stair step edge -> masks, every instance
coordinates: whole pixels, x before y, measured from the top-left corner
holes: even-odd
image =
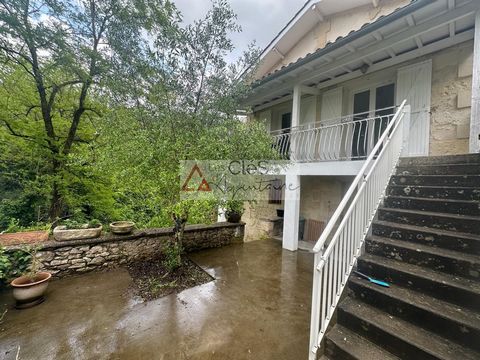
[[[459,219],[471,220],[480,221],[480,216],[475,216],[455,214],[450,213],[436,212],[427,211],[419,210],[405,209],[401,209],[385,207],[381,206],[383,207],[379,207],[379,210],[386,211],[405,213],[412,214],[417,214],[430,216],[445,217]]]
[[[392,284],[390,288],[385,288],[372,284],[369,282],[356,276],[353,276],[348,280],[361,287],[369,289],[387,296],[391,298],[430,313],[435,314],[435,316],[444,318],[461,326],[465,325],[480,332],[480,314],[477,314],[476,312],[465,307],[449,303],[444,301],[414,290],[404,288],[400,286]]]
[[[401,261],[380,256],[366,253],[359,258],[359,261],[362,261],[366,263],[372,263],[397,271],[403,272],[413,276],[422,278],[430,281],[435,282],[474,293],[480,297],[480,284],[470,279],[437,271],[432,269],[413,264],[406,263]]]
[[[405,342],[410,344],[441,359],[448,360],[455,360],[459,359],[466,360],[477,360],[480,354],[473,350],[468,349],[449,340],[439,335],[426,330],[397,317],[393,316],[359,300],[351,298],[346,298],[338,307],[343,310],[350,313],[361,320],[383,330],[391,336],[398,338]],[[454,349],[451,357],[445,356],[445,350],[448,354],[448,349]],[[359,314],[359,309],[363,309],[364,314]],[[403,331],[398,331],[399,328],[403,328]]]
[[[455,237],[456,238],[463,239],[476,240],[480,241],[480,235],[476,234],[440,229],[428,227],[424,227],[415,225],[405,224],[387,221],[379,220],[374,220],[372,224],[379,224],[377,225],[392,227],[406,230],[424,232],[434,232],[438,235]]]
[[[480,192],[480,186],[476,187],[461,186],[439,185],[419,185],[399,184],[391,184],[387,187],[394,188],[398,188],[413,187],[423,189],[430,189],[451,190],[473,190],[478,189]]]
[[[475,264],[480,264],[480,256],[443,248],[429,246],[402,240],[397,239],[393,239],[374,235],[370,235],[366,237],[366,241],[367,240],[383,243],[388,245],[406,249],[418,252],[421,252],[438,256],[446,257],[452,259],[466,261]]]
[[[468,200],[441,198],[416,197],[406,196],[392,195],[388,195],[385,197],[392,199],[406,200],[423,201],[438,202],[459,203],[475,204],[479,204],[479,200]]]
[[[365,359],[374,360],[400,360],[400,359],[373,343],[369,340],[359,335],[345,327],[337,324],[327,333],[326,337],[337,346],[355,358],[361,360]]]

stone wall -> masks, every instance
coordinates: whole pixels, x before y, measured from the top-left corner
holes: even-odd
[[[246,222],[245,233],[245,242],[254,241],[269,237],[272,235],[274,228],[273,229],[274,224],[271,220],[277,219],[276,209],[283,209],[284,205],[283,204],[271,204],[266,200],[260,200],[253,204],[247,203],[244,204],[245,207],[245,211],[242,217],[242,221]]]
[[[305,219],[309,219],[321,221],[327,223],[343,197],[354,177],[342,176],[301,176],[300,216]],[[278,218],[276,213],[276,209],[283,209],[285,205],[285,196],[283,192],[281,204],[271,204],[264,200],[259,200],[253,204],[245,203],[245,212],[242,218],[246,224],[245,233],[245,242],[252,241],[277,235],[274,227]]]
[[[37,256],[42,264],[42,269],[50,272],[57,277],[109,268],[137,260],[154,258],[159,255],[173,235],[172,228],[137,230],[132,234],[123,236],[110,234],[94,239],[63,241],[65,242],[50,241],[42,244],[37,252]],[[210,248],[219,247],[238,242],[243,242],[244,232],[244,223],[236,224],[223,222],[210,225],[192,225],[186,227],[184,237],[184,247],[187,252]]]
[[[432,89],[431,104],[430,155],[451,155],[468,153],[471,105],[471,97],[473,57],[473,41],[469,41],[436,53],[432,57]]]

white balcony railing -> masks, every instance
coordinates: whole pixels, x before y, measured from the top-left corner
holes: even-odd
[[[395,107],[375,111],[378,115],[372,116],[367,112],[349,115],[334,119],[325,120],[318,122],[306,124],[300,126],[273,131],[271,133],[274,138],[274,145],[282,157],[297,162],[307,162],[337,160],[350,160],[365,159],[371,152],[375,144],[394,116]]]
[[[391,175],[394,170],[404,146],[403,131],[405,125],[408,129],[410,110],[409,106],[405,106],[404,101],[381,133],[369,154],[364,164],[328,223],[313,250],[314,254],[314,269],[312,299],[309,360],[316,359],[316,353],[336,308],[351,272],[361,251],[364,240],[383,196]]]

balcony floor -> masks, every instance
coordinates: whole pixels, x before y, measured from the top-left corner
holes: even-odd
[[[306,252],[290,252],[281,249],[281,244],[274,240],[264,240],[194,253],[190,257],[217,280],[157,300],[142,302],[130,295],[128,289],[132,281],[127,271],[122,269],[101,273],[92,273],[52,282],[47,293],[47,301],[36,307],[20,311],[12,308],[11,294],[7,292],[0,293],[0,305],[9,309],[0,325],[0,359],[16,359],[18,349],[20,359],[200,359],[302,359],[307,357],[309,329],[313,255]]]

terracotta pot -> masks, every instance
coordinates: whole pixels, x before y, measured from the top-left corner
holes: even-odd
[[[241,220],[242,213],[228,211],[224,214],[226,215],[226,220],[231,223],[239,223]]]
[[[97,228],[72,229],[66,229],[66,226],[57,226],[53,231],[54,238],[58,241],[64,241],[73,240],[86,239],[99,237],[101,235],[102,227],[100,224]]]
[[[44,294],[48,286],[48,283],[52,275],[47,272],[40,272],[35,275],[34,281],[32,282],[29,277],[25,276],[18,277],[11,282],[11,286],[13,287],[13,296],[16,301],[16,308],[22,309],[23,308],[27,308],[38,304],[44,301]]]
[[[110,231],[115,234],[128,234],[132,232],[135,226],[135,223],[130,221],[118,221],[110,224]]]

